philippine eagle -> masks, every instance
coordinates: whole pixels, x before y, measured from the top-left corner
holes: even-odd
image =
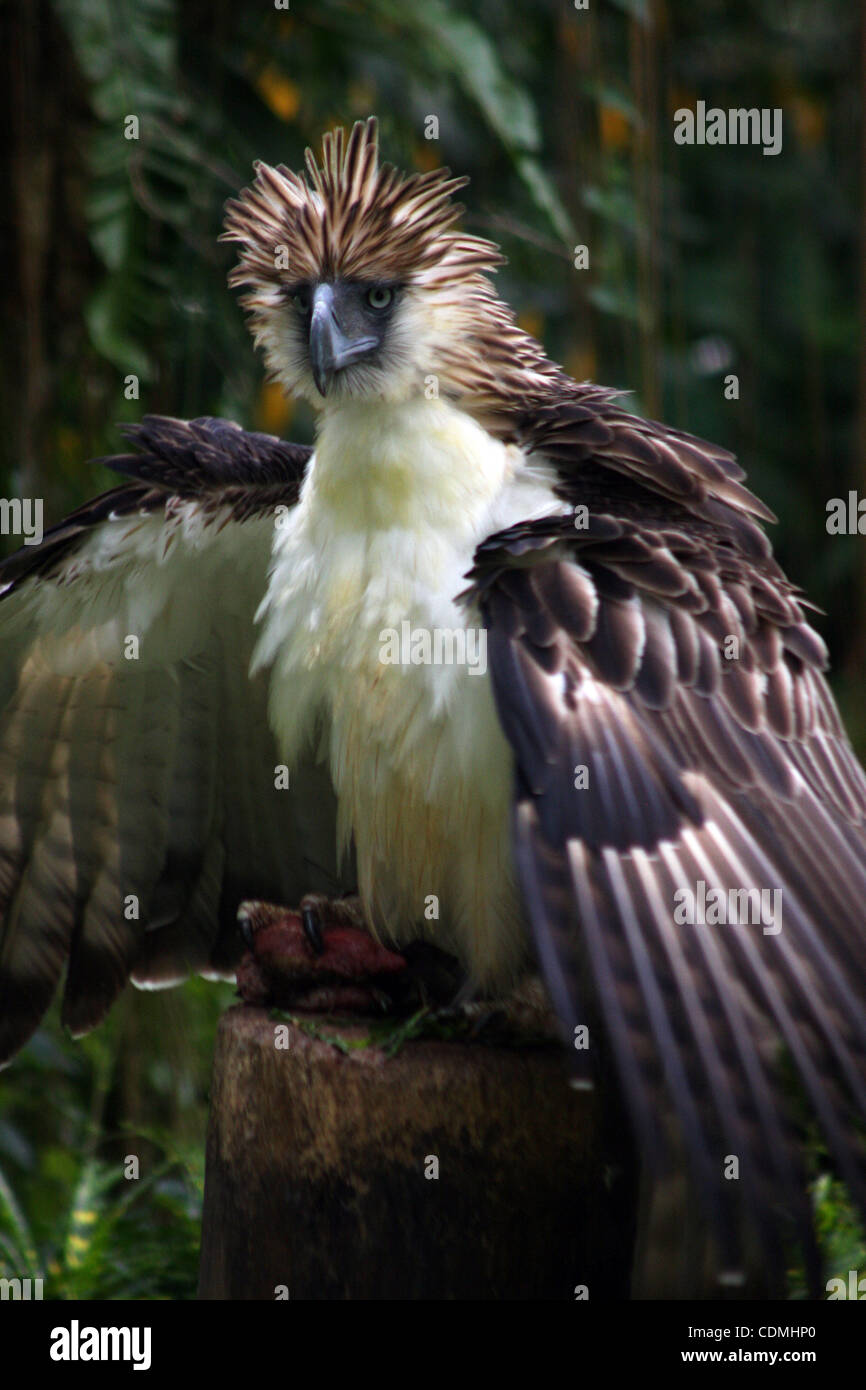
[[[125,480],[0,565],[0,1058],[8,1060],[34,1031],[63,977],[63,1020],[75,1034],[97,1025],[127,981],[155,988],[194,972],[230,973],[239,955],[238,909],[252,900],[305,907],[311,955],[357,893],[356,915],[388,949],[424,936],[459,960],[470,992],[497,997],[536,964],[567,1041],[589,1023],[599,1045],[570,1050],[583,1083],[601,1054],[612,1057],[649,1173],[682,1152],[711,1226],[720,1278],[741,1267],[744,1232],[756,1237],[769,1268],[783,1268],[786,1221],[801,1237],[814,1284],[817,1266],[801,1146],[777,1063],[788,1054],[844,1180],[865,1211],[864,1155],[856,1133],[866,1102],[866,785],[824,678],[825,646],[804,617],[803,601],[775,563],[761,523],[772,519],[728,451],[625,410],[616,392],[571,379],[518,324],[489,278],[503,258],[495,244],[461,232],[453,195],[465,182],[443,169],[406,176],[378,160],[376,122],[326,134],[320,162],[308,151],[306,176],[258,164],[254,181],[227,209],[225,238],[241,248],[232,276],[274,379],[319,412],[314,451],[217,420],[148,418],[126,431],[136,449],[109,462]],[[739,1156],[739,1182],[727,1180],[727,1156]]]

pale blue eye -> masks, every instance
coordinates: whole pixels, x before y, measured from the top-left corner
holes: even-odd
[[[374,287],[367,291],[366,300],[369,306],[374,309],[381,310],[387,308],[392,301],[394,292],[391,288],[382,286]]]

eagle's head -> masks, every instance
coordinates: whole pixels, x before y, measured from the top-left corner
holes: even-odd
[[[348,135],[340,127],[324,136],[321,164],[306,150],[307,177],[258,163],[254,183],[228,204],[223,240],[241,243],[242,250],[229,284],[246,287],[241,301],[250,313],[255,340],[263,349],[271,372],[290,394],[307,396],[315,405],[361,396],[398,401],[417,395],[480,400],[496,390],[497,365],[527,360],[527,341],[486,275],[504,260],[497,245],[454,229],[462,211],[452,195],[468,181],[443,168],[407,176],[378,160],[377,122],[372,118],[356,124]],[[546,376],[543,353],[535,344],[528,355]]]

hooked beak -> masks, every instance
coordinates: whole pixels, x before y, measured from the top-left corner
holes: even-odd
[[[317,287],[314,293],[309,335],[310,358],[315,385],[322,396],[326,396],[335,373],[367,353],[378,345],[376,337],[368,336],[353,339],[346,336],[340,328],[335,311],[335,287],[331,284],[322,284]]]

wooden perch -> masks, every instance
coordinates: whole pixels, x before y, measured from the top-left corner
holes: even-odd
[[[207,1153],[199,1297],[207,1299],[574,1299],[576,1286],[587,1286],[591,1299],[627,1297],[633,1209],[626,1180],[610,1181],[600,1149],[595,1097],[569,1087],[567,1061],[562,1045],[494,1046],[475,1041],[408,1041],[394,1057],[360,1042],[368,1036],[371,1024],[317,1019],[304,1026],[283,1023],[288,1048],[275,1046],[280,1019],[263,1009],[240,1005],[221,1020],[216,1048]]]

